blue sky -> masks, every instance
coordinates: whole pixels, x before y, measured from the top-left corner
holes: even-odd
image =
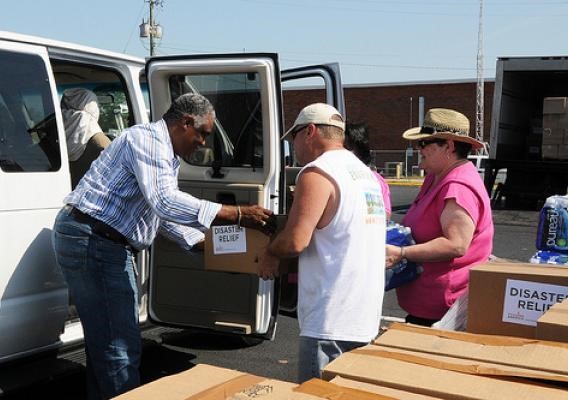
[[[156,8],[156,21],[163,27],[163,37],[157,48],[157,54],[180,54],[246,52],[275,52],[279,54],[282,68],[336,61],[340,63],[344,84],[357,84],[460,79],[476,79],[479,11],[479,0],[201,0],[164,0],[162,6]],[[0,14],[0,30],[34,35],[86,45],[143,57],[149,55],[149,42],[139,38],[138,24],[149,15],[149,4],[143,0],[100,0],[88,2],[73,0],[18,0],[3,2]],[[484,76],[491,79],[495,74],[495,59],[500,56],[543,55],[568,55],[568,1],[550,0],[484,0],[483,36],[484,48]]]

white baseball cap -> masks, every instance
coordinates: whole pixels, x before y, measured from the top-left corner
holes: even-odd
[[[312,123],[316,125],[329,125],[338,127],[345,131],[345,125],[344,118],[336,108],[328,104],[322,103],[314,103],[303,108],[298,115],[292,127],[285,132],[281,139],[282,140],[286,138],[289,134],[299,127]]]

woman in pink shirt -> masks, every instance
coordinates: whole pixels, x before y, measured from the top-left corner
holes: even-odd
[[[427,175],[417,197],[401,223],[411,228],[416,245],[402,247],[387,245],[387,266],[396,264],[403,258],[423,264],[424,271],[419,278],[398,288],[397,293],[399,304],[407,313],[407,322],[429,326],[442,318],[452,304],[467,290],[469,279],[469,270],[472,266],[488,261],[491,252],[494,231],[488,194],[474,165],[466,159],[469,152],[483,147],[483,143],[469,136],[469,120],[463,114],[447,109],[431,109],[426,114],[423,126],[408,130],[402,135],[405,139],[417,141],[421,156],[420,167],[426,171]]]

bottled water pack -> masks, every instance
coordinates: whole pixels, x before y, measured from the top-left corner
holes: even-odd
[[[568,253],[568,196],[555,195],[548,198],[547,199],[540,213],[539,223],[537,233],[536,246],[538,250],[550,251],[564,253]]]
[[[547,264],[563,266],[568,266],[568,254],[564,253],[554,252],[556,251],[539,250],[533,255],[529,261],[534,264]]]
[[[390,268],[385,269],[385,290],[390,290],[415,279],[422,273],[423,267],[420,265],[411,261],[403,260]],[[399,246],[406,246],[415,244],[411,234],[411,229],[403,226],[392,221],[389,221],[386,232],[386,243],[389,244]]]

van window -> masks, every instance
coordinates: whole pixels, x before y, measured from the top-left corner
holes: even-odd
[[[5,172],[39,172],[56,171],[60,169],[61,162],[54,108],[45,64],[42,58],[37,55],[0,51],[0,118],[0,168]]]
[[[263,168],[263,135],[262,110],[260,88],[260,79],[258,73],[229,73],[227,74],[193,75],[175,75],[170,77],[169,83],[172,99],[189,92],[200,93],[209,99],[215,108],[217,118],[213,134],[206,139],[206,144],[197,151],[192,154],[191,159],[186,159],[190,164],[206,166],[210,165],[215,161],[225,167],[242,167]]]
[[[79,87],[91,90],[97,97],[100,113],[98,123],[102,130],[111,140],[118,136],[126,128],[134,124],[134,116],[131,111],[129,96],[122,76],[116,70],[101,67],[90,64],[86,65],[75,63],[53,61],[52,65],[55,77],[58,93],[60,98],[66,89]]]

